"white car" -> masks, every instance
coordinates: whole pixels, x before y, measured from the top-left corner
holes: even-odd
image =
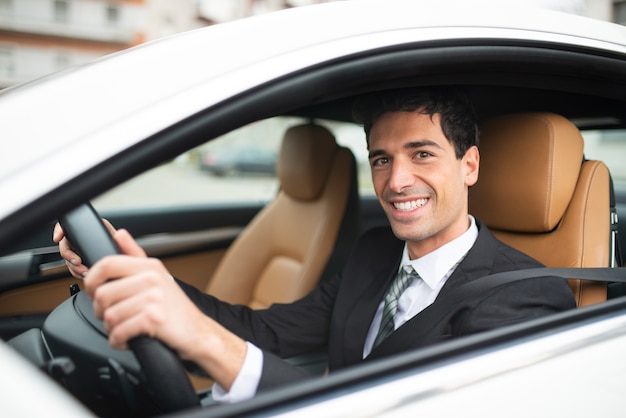
[[[623,416],[622,396],[626,389],[626,304],[620,242],[626,234],[616,220],[626,212],[626,27],[551,11],[458,2],[419,2],[410,0],[337,2],[291,9],[197,30],[158,40],[0,92],[0,196],[0,391],[2,416],[310,416],[604,416]],[[343,202],[334,212],[336,241],[322,243],[311,254],[327,253],[312,282],[293,290],[264,293],[255,306],[296,298],[339,269],[357,235],[387,221],[373,194],[362,127],[354,123],[350,107],[355,97],[378,90],[431,85],[453,85],[467,88],[482,124],[480,181],[470,195],[470,211],[489,225],[496,235],[554,268],[584,268],[579,281],[572,270],[554,271],[570,280],[580,308],[538,320],[454,340],[326,375],[324,350],[289,360],[320,375],[234,405],[217,405],[211,401],[211,382],[170,354],[158,354],[155,361],[135,352],[111,350],[77,281],[71,278],[50,236],[56,220],[88,202],[115,225],[129,229],[151,255],[161,258],[174,275],[210,292],[229,287],[227,301],[250,303],[250,288],[215,284],[212,272],[258,212],[266,210],[284,190],[273,176],[214,177],[201,173],[197,159],[209,149],[252,146],[278,151],[285,131],[295,125],[317,124],[331,131],[346,157],[328,177]],[[162,387],[191,387],[191,403],[179,402],[177,390]],[[537,116],[552,123],[547,132],[526,123]],[[537,213],[551,221],[537,228],[527,219]],[[294,228],[284,235],[314,241]],[[81,241],[90,250],[106,240]],[[568,138],[561,140],[560,126],[567,126]],[[97,234],[78,225],[78,233]]]

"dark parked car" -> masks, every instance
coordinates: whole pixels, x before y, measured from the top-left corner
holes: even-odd
[[[626,234],[617,219],[626,215],[626,27],[554,12],[494,5],[484,8],[470,2],[421,2],[417,1],[335,2],[269,14],[166,38],[0,92],[0,137],[5,145],[0,156],[0,293],[0,413],[4,416],[129,416],[166,415],[179,417],[240,416],[569,416],[621,416],[626,385],[626,304],[619,248]],[[159,257],[174,275],[227,300],[259,307],[296,298],[339,269],[358,233],[387,222],[366,175],[355,169],[365,146],[361,128],[352,121],[353,99],[376,90],[432,85],[464,86],[475,104],[482,131],[480,181],[470,195],[470,212],[486,222],[497,236],[555,268],[595,268],[580,272],[591,281],[579,280],[572,269],[564,271],[577,298],[578,308],[542,319],[458,339],[326,375],[324,350],[288,360],[319,374],[311,380],[262,393],[251,400],[231,405],[212,405],[210,380],[189,368],[182,372],[175,356],[160,354],[152,362],[138,351],[112,350],[77,280],[70,277],[50,236],[56,220],[91,201],[100,215],[131,232],[151,256]],[[325,179],[329,193],[315,210],[252,176],[233,185],[203,174],[186,157],[209,141],[217,146],[233,133],[260,145],[280,144],[282,136],[302,138],[291,151],[279,153],[279,161],[295,168],[319,163],[311,147],[327,139],[322,126],[338,141]],[[252,249],[268,249],[270,238],[282,239],[280,248],[306,248],[303,259],[285,258],[269,266],[256,267],[254,257],[239,258],[240,270],[252,270],[264,283],[242,284],[240,274],[221,276],[225,259],[276,204],[282,206],[271,233],[254,234]],[[191,380],[193,406],[170,403]],[[280,283],[278,271],[308,272],[308,276]],[[97,248],[101,242],[79,222],[77,231],[87,232],[86,248]],[[265,135],[249,134],[248,129],[266,129]],[[163,383],[178,388],[160,394]],[[332,231],[314,234],[322,225]],[[304,269],[314,258],[316,269]]]

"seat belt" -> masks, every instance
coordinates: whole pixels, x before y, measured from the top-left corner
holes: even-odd
[[[459,287],[447,295],[454,299],[445,303],[454,303],[454,301],[460,301],[472,295],[493,290],[503,285],[522,280],[545,277],[560,277],[566,279],[575,279],[608,282],[619,283],[626,283],[626,267],[604,268],[563,268],[542,267],[496,273],[476,279]]]
[[[460,303],[467,298],[472,298],[476,295],[484,294],[495,290],[504,285],[518,281],[532,279],[539,279],[543,277],[560,277],[564,279],[576,279],[607,282],[626,283],[626,267],[606,268],[560,268],[543,267],[519,270],[496,273],[476,279],[462,285],[439,298],[428,308],[420,313],[423,323],[435,323],[441,321],[450,311],[449,307]]]
[[[496,273],[477,279],[462,286],[468,286],[480,281],[484,281],[485,285],[490,284],[496,285],[500,283],[504,284],[519,280],[543,277],[559,277],[567,279],[575,279],[626,283],[626,267],[617,267],[611,268],[607,267],[589,268],[566,268],[540,267],[538,268],[526,269]]]

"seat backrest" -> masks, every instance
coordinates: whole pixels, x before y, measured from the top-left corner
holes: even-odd
[[[255,309],[267,307],[273,303],[288,303],[304,296],[315,287],[329,264],[336,241],[340,238],[343,248],[349,247],[356,239],[358,232],[358,213],[346,213],[358,207],[358,195],[356,181],[356,164],[352,151],[337,145],[334,137],[326,128],[313,124],[305,124],[288,129],[283,139],[276,170],[280,185],[280,189],[275,199],[259,212],[228,249],[207,286],[206,292],[231,303],[247,305]],[[340,265],[343,261],[334,259],[331,265]]]
[[[470,213],[485,223],[500,240],[535,258],[549,267],[608,267],[610,260],[610,221],[609,170],[601,161],[584,160],[582,136],[576,126],[562,116],[549,113],[522,113],[492,118],[481,127],[480,148],[481,155],[479,181],[470,190]],[[606,283],[570,279],[570,284],[579,307],[607,300]]]

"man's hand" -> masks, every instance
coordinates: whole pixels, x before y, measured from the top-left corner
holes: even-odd
[[[76,252],[72,250],[60,224],[56,223],[53,230],[53,241],[59,245],[59,252],[61,256],[65,261],[69,271],[74,278],[82,279],[86,273],[88,269],[83,263],[82,259]],[[113,235],[116,230],[108,220],[102,218],[102,220],[109,232]]]
[[[55,239],[59,241],[60,250],[74,276],[84,278],[84,289],[92,300],[96,317],[102,319],[109,336],[109,342],[113,348],[126,349],[128,340],[140,335],[146,335],[160,340],[178,353],[181,358],[195,362],[209,373],[224,389],[229,390],[243,364],[248,347],[244,341],[201,312],[176,283],[160,260],[147,257],[144,251],[125,229],[115,230],[108,224],[112,230],[112,234],[123,254],[104,257],[87,270],[78,256],[69,247],[61,232],[55,227]]]

